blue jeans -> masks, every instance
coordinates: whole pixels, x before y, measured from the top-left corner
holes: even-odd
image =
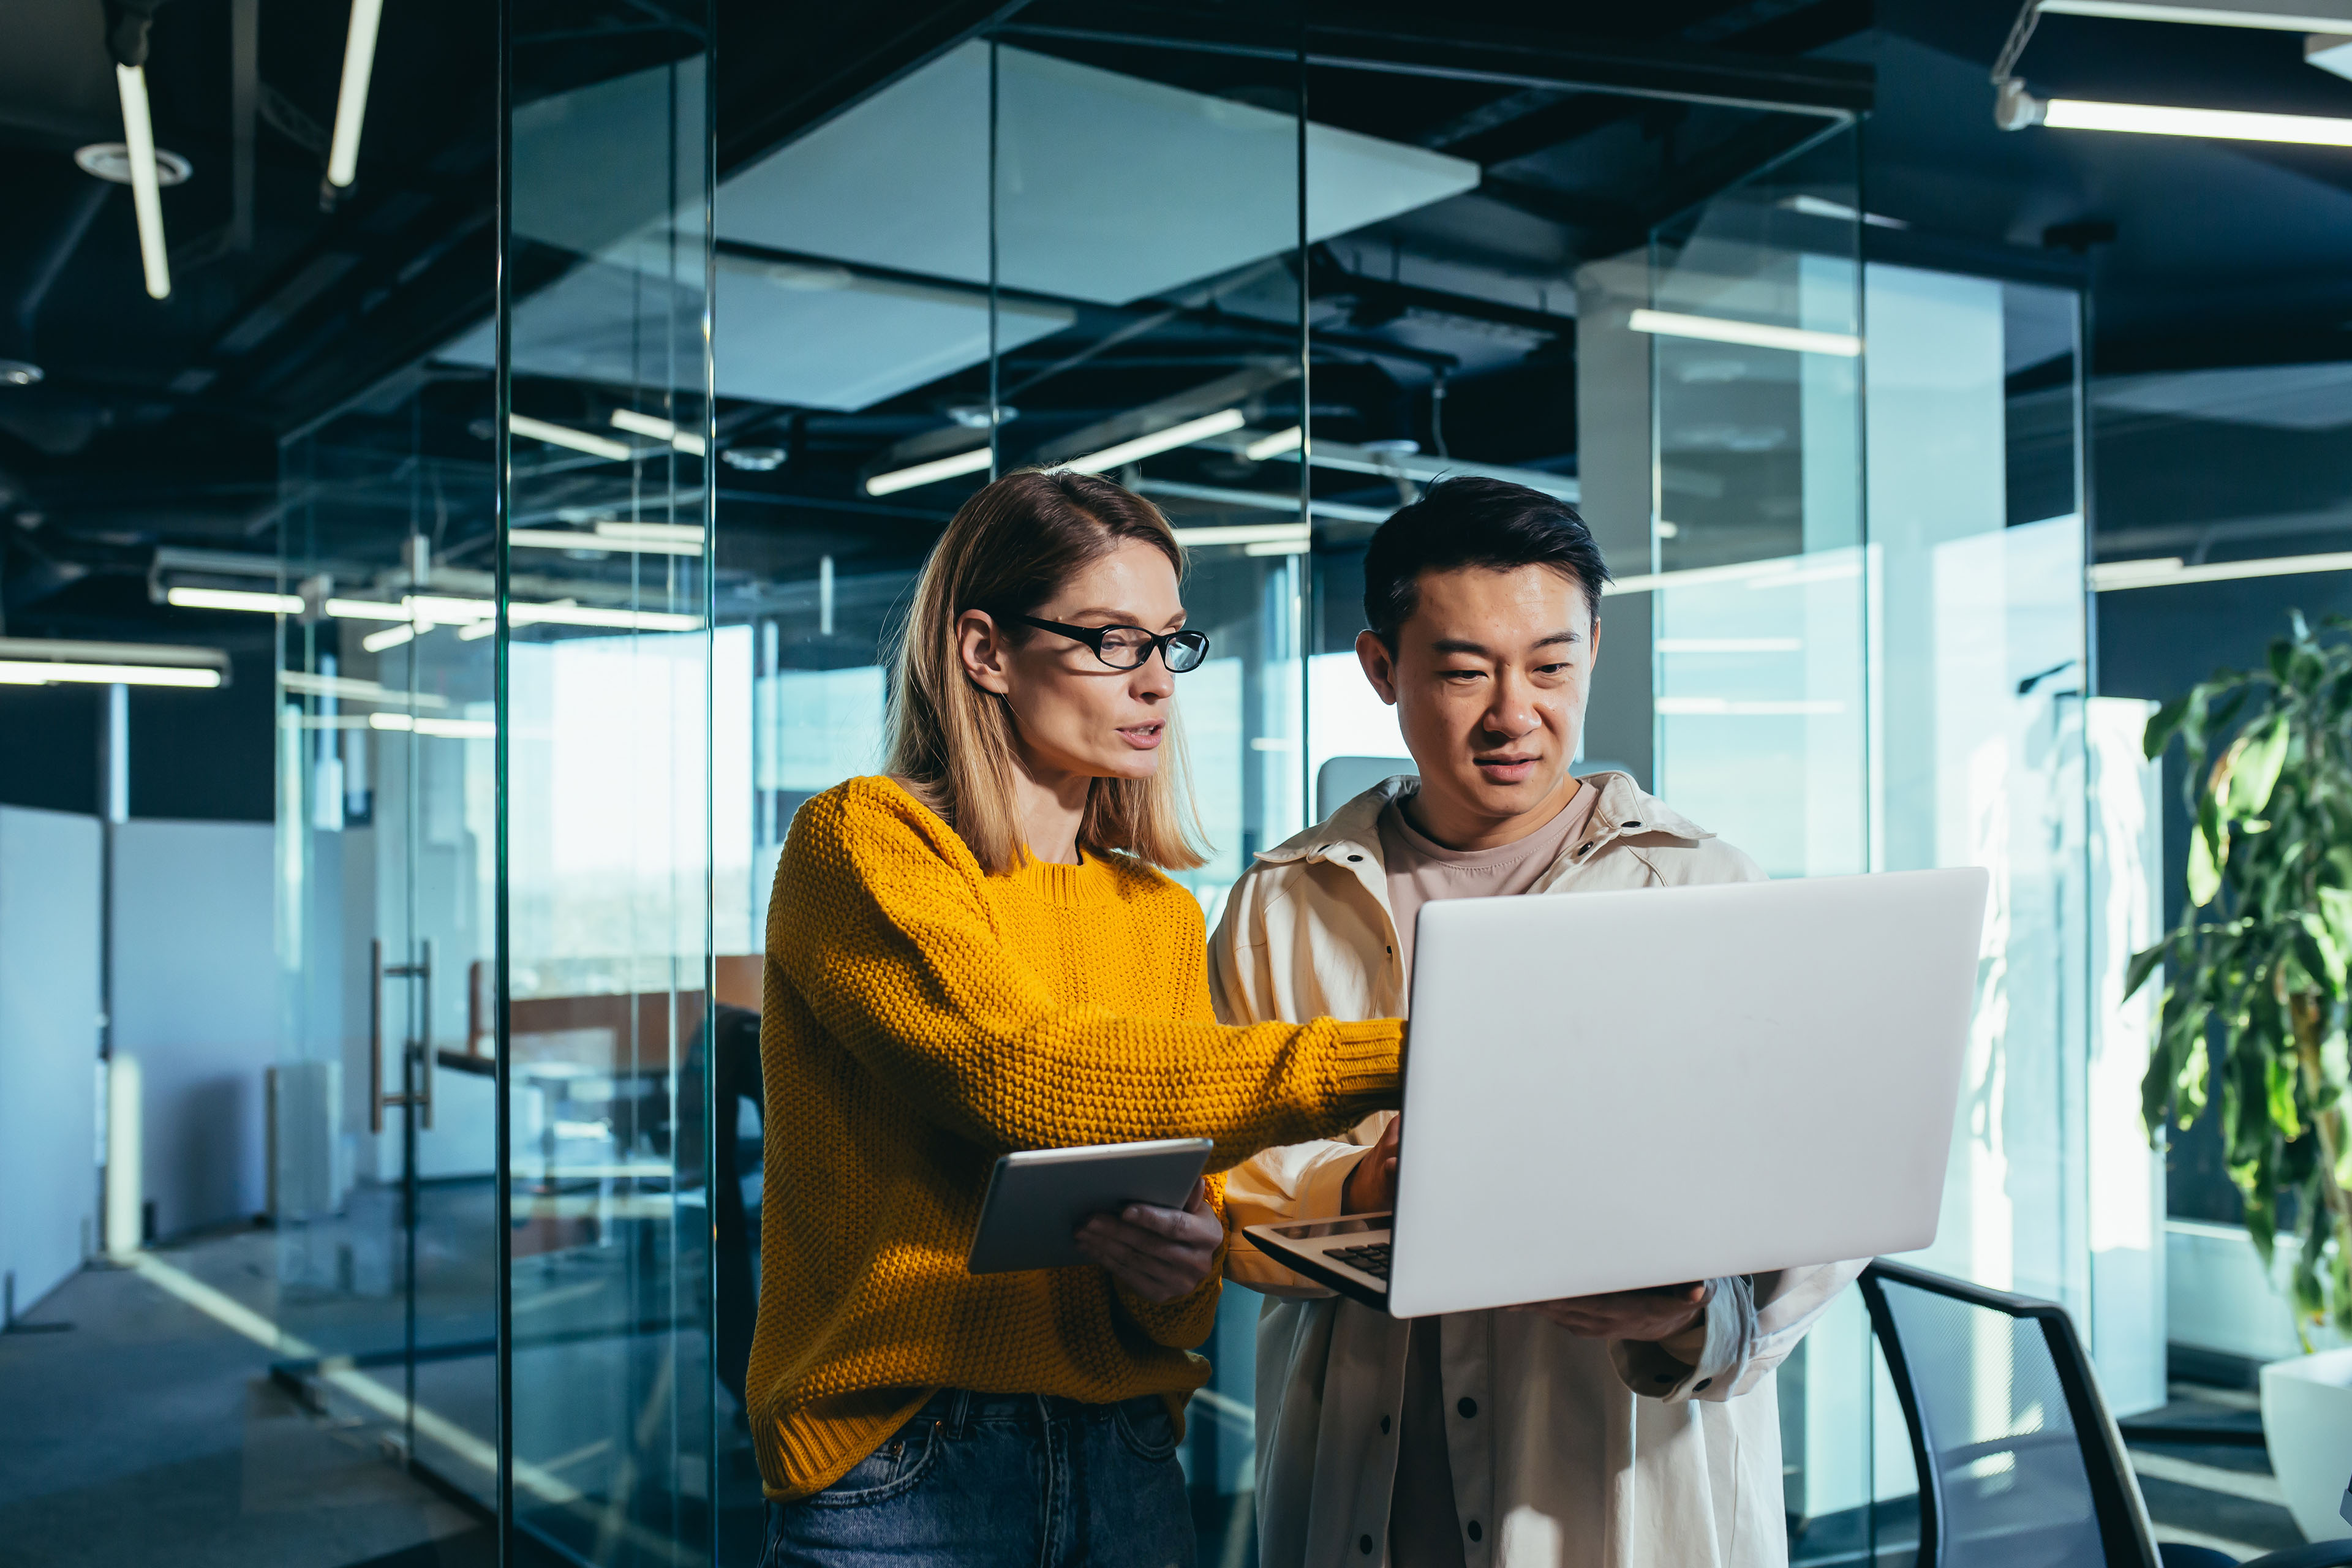
[[[1088,1405],[1055,1395],[940,1393],[872,1454],[822,1493],[788,1504],[771,1504],[763,1568],[1194,1568],[1193,1532],[1172,1417],[1156,1394],[1111,1405]]]

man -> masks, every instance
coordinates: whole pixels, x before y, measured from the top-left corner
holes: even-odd
[[[1258,1331],[1258,1508],[1265,1568],[1780,1568],[1787,1559],[1774,1368],[1861,1265],[1839,1265],[1402,1322],[1308,1284],[1240,1239],[1243,1226],[1390,1207],[1401,1122],[1383,1111],[1339,1140],[1269,1150],[1230,1173],[1231,1278],[1270,1294]],[[1430,899],[1601,890],[1761,879],[1757,865],[1617,773],[1570,776],[1599,644],[1603,561],[1574,509],[1536,490],[1481,478],[1439,483],[1382,526],[1367,552],[1362,669],[1399,720],[1421,777],[1395,777],[1339,808],[1329,820],[1264,854],[1235,888],[1210,946],[1213,993],[1225,1022],[1405,1014],[1414,912]],[[1673,1158],[1673,1121],[1653,1108],[1623,1109],[1657,1121],[1659,1159]],[[1575,961],[1566,954],[1554,1003],[1572,1005]]]

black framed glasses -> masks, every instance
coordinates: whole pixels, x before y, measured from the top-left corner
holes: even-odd
[[[1024,616],[1013,617],[1024,625],[1087,644],[1105,664],[1115,669],[1130,670],[1141,668],[1157,649],[1170,673],[1181,674],[1198,668],[1207,658],[1211,641],[1205,633],[1188,629],[1157,636],[1133,625],[1087,627]]]

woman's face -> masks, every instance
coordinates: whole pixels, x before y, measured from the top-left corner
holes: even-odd
[[[965,611],[958,624],[961,657],[969,677],[984,689],[1003,695],[1013,713],[1024,754],[1034,776],[1148,778],[1158,767],[1174,695],[1174,679],[1157,650],[1139,669],[1110,668],[1088,645],[1055,633],[1019,626],[1001,629],[985,612]],[[1146,542],[1129,540],[1067,580],[1049,600],[1029,611],[1035,618],[1090,628],[1128,625],[1160,635],[1181,629],[1185,619],[1174,568],[1161,551]]]

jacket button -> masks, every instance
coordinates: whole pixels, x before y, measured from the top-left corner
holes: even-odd
[[[1638,828],[1643,825],[1638,821],[1627,821],[1622,824],[1622,828],[1630,829]]]
[[[1463,1418],[1471,1418],[1476,1415],[1478,1407],[1475,1398],[1465,1396],[1457,1402],[1457,1410]]]
[[[1709,1387],[1712,1382],[1712,1377],[1699,1379],[1693,1386],[1695,1392],[1703,1392]]]
[[[1391,1431],[1391,1418],[1385,1415],[1381,1417],[1380,1427],[1381,1433],[1384,1436]]]
[[[1483,1531],[1479,1521],[1473,1520],[1468,1521],[1465,1526],[1465,1533],[1472,1542],[1481,1542],[1483,1535]]]
[[[1350,854],[1347,858],[1349,862],[1360,862],[1365,858],[1360,854]]]
[[[1365,1555],[1370,1555],[1373,1549],[1373,1542],[1370,1534],[1360,1536],[1359,1543],[1360,1552]]]

